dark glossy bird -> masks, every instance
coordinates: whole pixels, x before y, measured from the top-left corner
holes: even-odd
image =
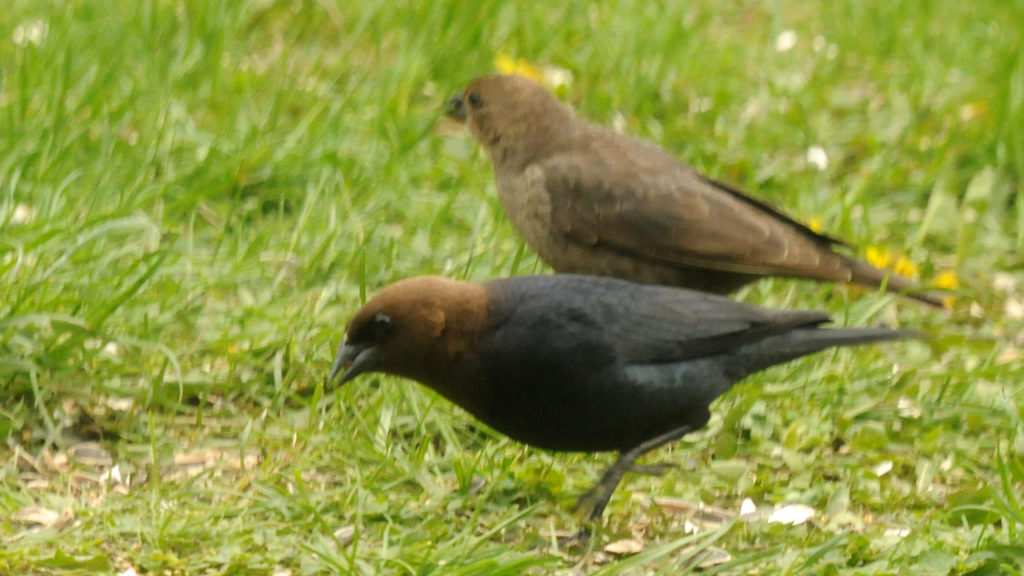
[[[912,332],[878,328],[821,328],[830,317],[818,311],[770,310],[732,301],[728,298],[690,290],[634,283],[607,277],[556,274],[501,279],[483,283],[468,283],[427,276],[404,280],[382,289],[353,316],[346,329],[330,378],[342,384],[366,372],[380,372],[415,380],[436,391],[497,431],[527,445],[555,451],[618,451],[620,457],[580,504],[593,520],[599,518],[623,474],[645,453],[706,425],[711,402],[753,372],[831,347],[863,344],[912,337]]]
[[[657,146],[577,118],[540,84],[519,76],[491,76],[475,80],[448,104],[448,116],[466,123],[473,136],[486,150],[493,165],[498,195],[506,214],[531,248],[557,272],[613,276],[637,282],[685,287],[715,293],[727,293],[766,275],[855,283],[902,292],[916,289],[914,281],[835,251],[843,241],[815,232],[764,202],[700,173]],[[941,296],[907,291],[909,297],[941,307]]]

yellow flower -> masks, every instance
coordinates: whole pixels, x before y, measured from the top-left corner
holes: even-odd
[[[497,70],[503,74],[519,75],[539,82],[543,80],[543,75],[533,66],[524,59],[517,59],[505,54],[498,54],[495,59],[494,63]]]
[[[954,270],[946,270],[941,272],[932,279],[932,284],[939,288],[954,290],[960,287],[958,276]],[[943,303],[946,309],[951,309],[955,301],[954,296],[946,296]]]
[[[821,219],[817,217],[812,217],[808,223],[808,228],[809,228],[816,233],[822,233],[823,229],[823,223]]]
[[[918,265],[904,256],[899,256],[893,264],[892,268],[896,273],[909,278],[916,278],[920,276],[920,271]]]
[[[866,260],[875,267],[880,268],[887,268],[890,264],[892,259],[891,254],[887,248],[881,248],[873,245],[867,247],[865,253]]]
[[[935,287],[946,289],[957,289],[960,285],[958,277],[954,270],[946,270],[941,272],[933,278],[932,283]]]
[[[891,270],[896,273],[906,277],[915,278],[920,275],[919,267],[909,259],[902,255],[895,255],[887,248],[875,246],[868,246],[865,252],[865,257],[868,262],[878,268]]]

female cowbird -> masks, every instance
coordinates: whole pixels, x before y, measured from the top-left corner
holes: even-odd
[[[701,174],[657,146],[578,119],[539,84],[520,76],[491,76],[475,80],[448,104],[448,116],[466,123],[473,136],[484,146],[493,164],[498,195],[507,216],[534,251],[557,272],[608,275],[638,282],[685,287],[715,293],[728,293],[763,276],[782,276],[880,286],[898,292],[914,289],[914,281],[834,251],[843,242],[815,232],[759,200]],[[943,299],[931,294],[907,293],[910,297],[941,307]]]
[[[342,384],[365,372],[382,372],[422,382],[494,429],[524,444],[555,451],[619,451],[619,458],[582,502],[592,520],[599,518],[621,478],[640,456],[707,424],[710,404],[739,380],[756,371],[830,347],[852,345],[913,337],[915,333],[883,328],[821,328],[830,319],[822,312],[770,310],[687,289],[637,284],[604,276],[556,275],[504,278],[482,283],[466,283],[428,276],[403,280],[381,290],[356,313],[347,326],[330,378]]]

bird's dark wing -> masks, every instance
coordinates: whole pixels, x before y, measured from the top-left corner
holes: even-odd
[[[623,310],[618,313],[605,313],[607,330],[614,335],[615,345],[622,357],[630,363],[677,362],[729,352],[746,344],[799,327],[816,325],[829,321],[829,316],[823,312],[798,310],[780,311],[763,309],[737,302],[724,297],[694,291],[655,286],[644,286],[639,289],[619,290],[612,298],[596,300],[610,310],[620,306]]]
[[[591,144],[537,163],[552,201],[551,223],[556,233],[577,244],[600,247],[649,262],[759,275],[791,275],[833,280],[850,280],[850,273],[842,257],[830,249],[838,241],[813,231],[787,217],[766,204],[702,176],[661,151],[640,141],[628,140],[628,146],[598,140]]]
[[[612,351],[624,364],[669,363],[715,355],[796,327],[817,325],[829,320],[828,315],[817,311],[777,311],[758,308],[723,297],[685,289],[636,284],[612,278],[569,275],[552,275],[491,281],[501,294],[503,284],[516,282],[515,322],[526,331],[543,335],[546,342],[592,342]]]

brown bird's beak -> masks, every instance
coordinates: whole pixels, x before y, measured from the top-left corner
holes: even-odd
[[[461,122],[465,122],[467,118],[466,109],[462,96],[457,94],[447,101],[445,107],[447,116],[452,119]]]
[[[377,347],[369,346],[358,346],[347,344],[347,335],[343,339],[327,383],[332,383],[339,374],[341,374],[338,387],[361,374],[372,370],[376,367],[378,360]]]

